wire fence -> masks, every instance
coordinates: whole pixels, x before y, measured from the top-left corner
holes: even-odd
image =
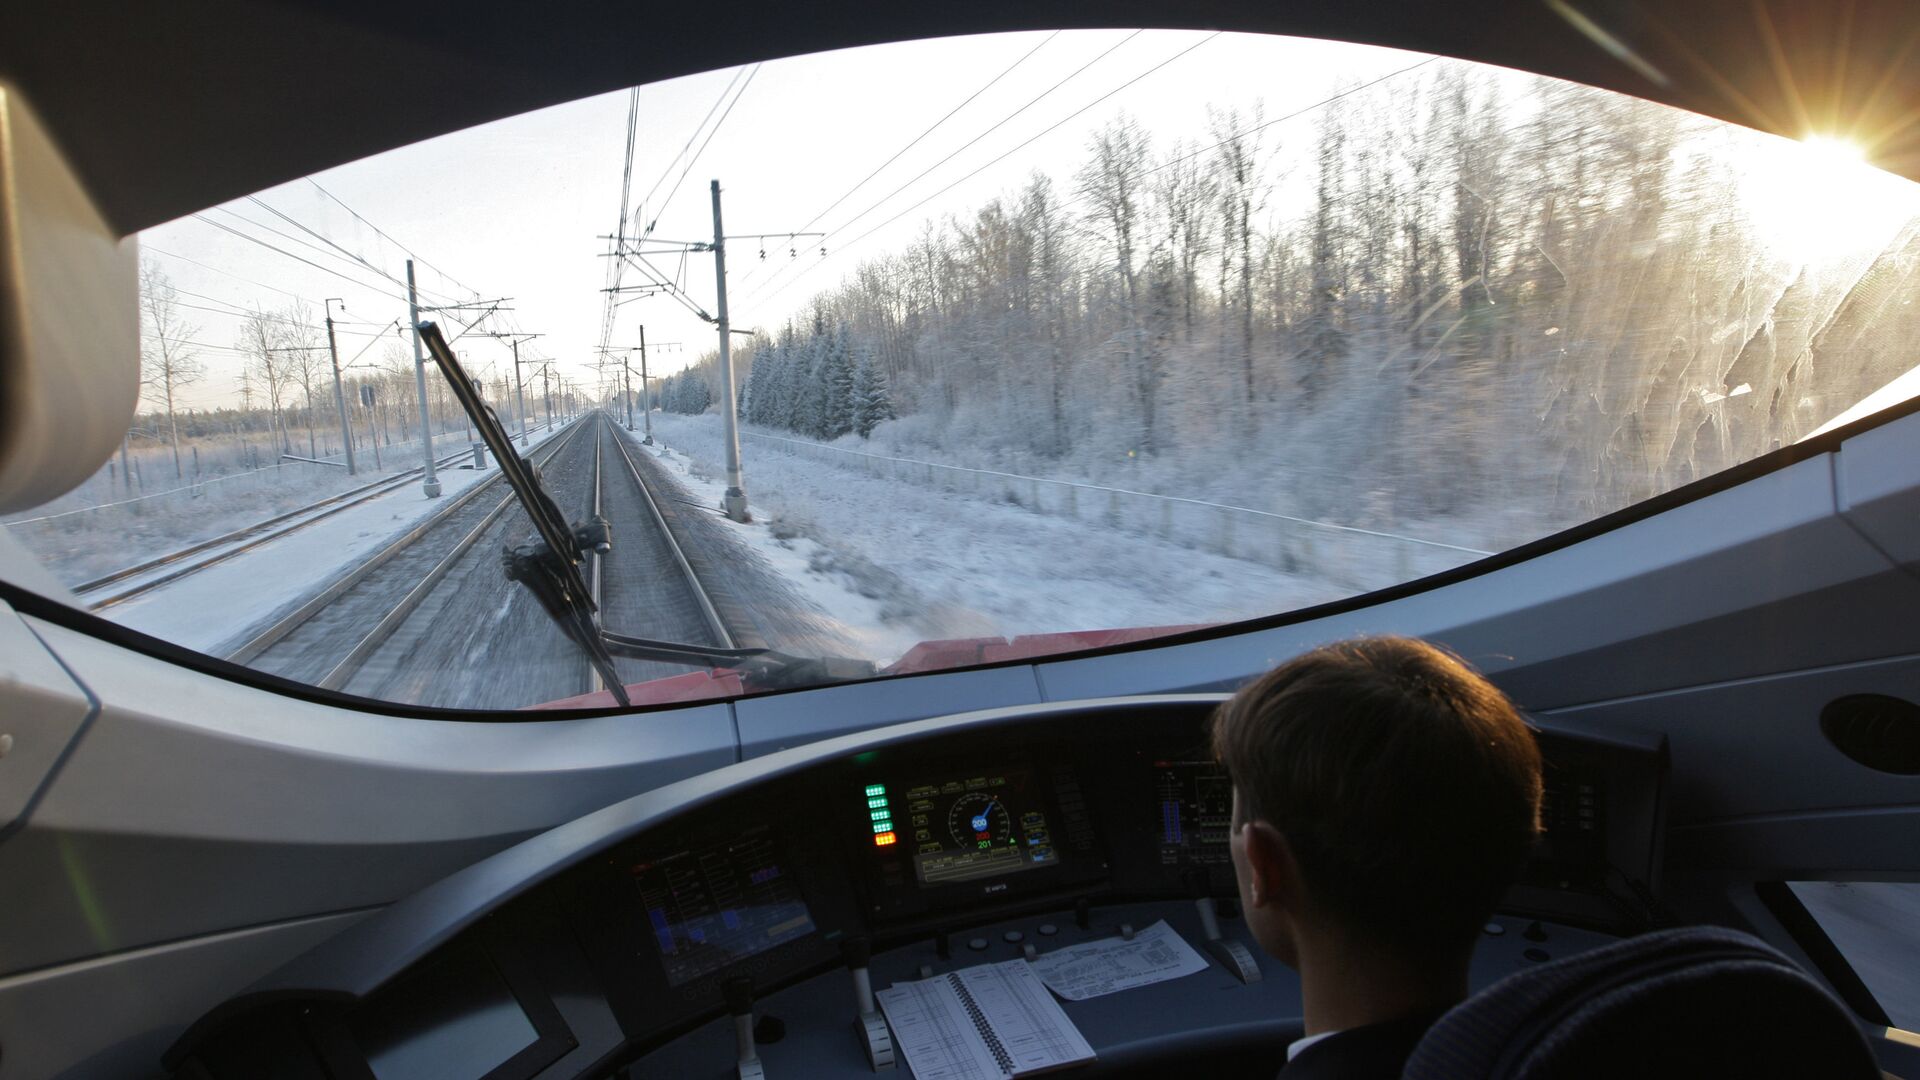
[[[1018,505],[1037,512],[1089,521],[1333,581],[1367,592],[1446,570],[1492,553],[1471,547],[1199,499],[958,466],[885,455],[743,430],[740,437],[785,453],[892,480]]]

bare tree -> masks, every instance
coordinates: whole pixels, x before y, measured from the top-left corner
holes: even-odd
[[[321,332],[313,321],[311,310],[302,300],[282,312],[282,354],[290,383],[300,387],[305,403],[305,420],[309,441],[309,456],[317,459],[315,385],[323,385],[331,370]]]
[[[1137,232],[1145,212],[1145,177],[1150,151],[1147,135],[1135,120],[1122,115],[1097,133],[1090,142],[1092,157],[1079,172],[1079,194],[1093,206],[1091,217],[1107,230],[1106,240],[1112,247],[1126,325],[1122,334],[1127,367],[1132,370],[1132,382],[1141,424],[1141,448],[1150,454],[1155,448],[1157,391],[1161,374],[1160,356],[1147,340],[1142,318],[1136,256]]]
[[[286,359],[289,354],[280,351],[284,338],[282,317],[255,308],[242,318],[237,347],[244,357],[243,362],[254,384],[264,391],[269,407],[271,424],[279,430],[280,453],[291,453],[290,439],[286,426],[284,403],[293,383],[292,373]]]
[[[176,416],[176,396],[180,390],[201,380],[205,374],[204,364],[199,360],[191,340],[199,328],[185,322],[179,315],[176,292],[168,276],[154,263],[143,261],[140,274],[142,320],[143,324],[141,369],[143,390],[151,402],[165,409],[177,478],[184,478]]]
[[[1250,419],[1253,415],[1254,383],[1252,216],[1258,193],[1257,165],[1260,149],[1256,131],[1262,124],[1263,109],[1257,102],[1245,121],[1238,109],[1209,110],[1210,128],[1216,141],[1214,165],[1222,215],[1222,240],[1223,260],[1229,250],[1238,253],[1239,296],[1236,304],[1241,336],[1239,356],[1244,388],[1244,399]],[[1227,297],[1222,296],[1222,307],[1226,307]]]

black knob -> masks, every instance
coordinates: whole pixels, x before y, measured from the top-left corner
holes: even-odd
[[[726,1004],[731,1015],[742,1016],[751,1014],[754,999],[752,980],[745,976],[736,976],[726,980],[722,987]]]
[[[1182,875],[1182,881],[1191,899],[1202,899],[1208,897],[1211,891],[1210,878],[1207,870],[1203,867],[1193,866],[1186,869]]]
[[[871,949],[869,939],[864,936],[855,936],[843,940],[841,946],[842,957],[849,969],[859,969],[868,967]]]

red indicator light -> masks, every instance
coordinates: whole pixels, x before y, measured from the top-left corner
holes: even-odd
[[[889,846],[895,844],[897,840],[897,835],[893,832],[889,831],[875,835],[874,839],[876,846]]]

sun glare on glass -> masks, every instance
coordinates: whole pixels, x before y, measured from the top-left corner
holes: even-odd
[[[1816,134],[1797,141],[1757,135],[1740,136],[1726,146],[1728,164],[1738,171],[1740,198],[1759,237],[1782,256],[1795,260],[1816,261],[1877,250],[1920,211],[1920,186],[1869,165],[1864,148],[1853,140]]]

